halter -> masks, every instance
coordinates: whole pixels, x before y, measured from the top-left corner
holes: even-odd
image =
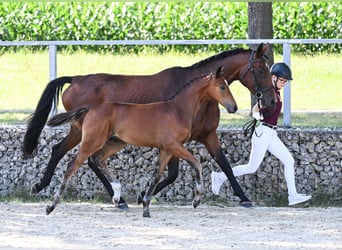
[[[222,76],[221,77],[223,78],[224,82],[229,89],[229,84],[227,80]]]
[[[261,106],[260,103],[263,98],[263,93],[273,88],[273,85],[264,89],[260,87],[257,81],[257,78],[255,74],[253,63],[256,62],[261,62],[266,60],[263,58],[253,59],[255,51],[256,50],[252,50],[249,60],[249,64],[242,74],[240,78],[240,82],[245,77],[249,70],[250,72],[251,70],[253,77],[254,86],[255,92],[255,97],[257,98],[257,102],[260,113]],[[247,136],[249,132],[250,133],[248,137],[251,138],[255,130],[256,125],[257,121],[258,120],[254,119],[243,125],[244,135]],[[256,134],[257,137],[262,136]]]
[[[257,81],[257,77],[256,77],[253,64],[256,62],[261,62],[266,60],[263,58],[253,59],[254,57],[255,50],[252,50],[249,60],[249,64],[242,74],[240,78],[240,82],[245,77],[249,70],[250,72],[251,70],[253,77],[254,87],[255,91],[255,95],[259,104],[263,97],[263,93],[273,88],[273,86],[265,88],[264,89],[260,87]]]

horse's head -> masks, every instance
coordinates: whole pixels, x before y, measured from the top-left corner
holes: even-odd
[[[216,72],[214,76],[213,74],[211,80],[213,82],[212,86],[214,86],[213,96],[216,101],[226,108],[229,113],[234,113],[236,112],[238,108],[235,100],[230,90],[228,82],[223,76],[224,70],[222,67],[219,67]]]
[[[251,50],[249,54],[248,53],[244,53],[236,56],[237,60],[236,67],[232,70],[232,63],[225,66],[229,69],[223,74],[229,79],[229,83],[234,80],[238,80],[245,86],[249,89],[252,94],[256,97],[258,102],[263,106],[270,106],[274,105],[275,101],[275,96],[272,82],[271,77],[268,66],[266,62],[265,54],[268,48],[267,44],[265,45],[261,43],[256,50]]]

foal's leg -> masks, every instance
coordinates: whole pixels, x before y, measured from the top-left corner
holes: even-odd
[[[47,206],[46,211],[47,214],[51,213],[55,208],[59,202],[65,189],[67,184],[70,179],[77,171],[83,162],[91,155],[100,149],[105,143],[107,138],[105,133],[101,131],[101,128],[97,131],[94,129],[88,132],[86,136],[83,136],[81,145],[79,150],[75,157],[68,165],[67,169],[65,173],[64,178],[59,190],[57,192],[54,197],[54,200],[51,206]]]
[[[52,204],[51,205],[46,207],[46,213],[47,215],[51,213],[55,208],[59,202],[62,196],[67,184],[70,179],[76,172],[79,168],[83,162],[87,157],[82,157],[82,155],[78,154],[77,155],[71,162],[70,161],[66,170],[63,181],[59,189],[55,195],[54,194],[54,199]]]
[[[75,159],[74,159],[70,162],[69,163],[66,172],[65,171],[64,179],[59,189],[55,194],[54,197],[53,202],[52,204],[47,206],[46,209],[46,214],[49,215],[55,208],[60,201],[60,200],[68,182],[70,178],[71,178],[78,168],[73,167],[74,164],[75,166]]]
[[[177,179],[179,171],[179,158],[173,156],[167,164],[167,168],[168,174],[166,178],[164,179],[159,183],[157,185],[152,195],[155,195],[162,190],[162,189],[170,184],[171,184]],[[138,195],[137,200],[137,204],[141,204],[143,202],[142,200],[143,198],[146,193],[147,192],[143,191]]]
[[[196,174],[195,183],[195,187],[194,191],[195,195],[193,202],[193,207],[196,208],[200,203],[202,195],[204,192],[203,181],[202,170],[202,166],[199,160],[195,157],[181,144],[176,144],[178,145],[172,145],[169,149],[172,154],[177,157],[187,161],[192,167],[194,167]]]
[[[143,206],[143,217],[150,217],[149,207],[152,195],[153,192],[159,182],[160,179],[166,167],[167,163],[170,159],[172,155],[163,150],[160,150],[159,163],[159,165],[155,170],[152,177],[152,180],[148,189],[142,200]]]
[[[76,146],[81,140],[81,132],[75,127],[71,125],[70,130],[67,136],[59,143],[53,146],[50,160],[49,161],[42,178],[41,178],[40,182],[36,183],[32,185],[30,195],[34,194],[39,192],[45,187],[49,185],[50,183],[56,167],[61,158],[70,150]]]
[[[241,199],[240,204],[241,205],[248,208],[252,206],[252,204],[250,200],[246,197],[242,189],[236,179],[234,175],[231,167],[224,154],[219,142],[218,135],[217,137],[216,131],[212,131],[211,133],[208,133],[204,140],[200,141],[206,146],[209,152],[218,164],[223,172],[225,173],[229,180],[232,186],[235,195],[236,195]]]

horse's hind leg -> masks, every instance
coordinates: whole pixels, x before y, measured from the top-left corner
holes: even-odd
[[[90,132],[82,134],[87,134],[82,139],[81,145],[79,150],[75,157],[68,165],[66,172],[65,172],[63,181],[59,189],[55,195],[54,200],[51,206],[47,206],[46,211],[47,214],[51,213],[55,208],[59,202],[65,189],[67,184],[70,179],[77,171],[83,162],[91,155],[97,151],[105,144],[106,140],[106,136],[103,132],[101,136],[101,130],[97,131],[89,127]],[[83,123],[83,127],[85,126]]]
[[[78,160],[77,159],[77,155],[68,165],[67,169],[65,173],[63,181],[59,189],[54,196],[54,198],[53,203],[49,206],[46,207],[46,214],[49,215],[56,207],[58,203],[59,203],[67,184],[70,179],[76,172],[82,163]]]
[[[161,177],[166,167],[167,163],[170,159],[172,155],[163,150],[160,150],[159,163],[159,165],[155,170],[153,174],[152,180],[148,189],[142,200],[143,206],[143,217],[150,217],[149,207],[152,195],[152,194],[160,180]]]
[[[121,186],[120,182],[113,177],[107,166],[105,162],[110,156],[116,153],[126,146],[126,143],[116,138],[110,138],[102,148],[94,154],[88,159],[88,164],[99,178],[104,185],[106,189],[110,195],[115,206],[120,209],[127,210],[128,206],[124,199],[121,196]]]
[[[94,157],[89,157],[88,160],[88,166],[93,170],[96,175],[104,185],[112,200],[114,203],[114,192],[112,184],[103,173],[101,169],[98,167],[98,163],[92,158]],[[125,200],[120,195],[120,199],[118,203],[119,204],[115,204],[116,207],[123,210],[127,210],[128,208],[128,206]]]
[[[61,158],[70,150],[74,147],[80,142],[81,138],[81,134],[79,130],[71,125],[69,133],[61,142],[53,146],[50,160],[49,161],[42,178],[41,178],[40,182],[36,183],[32,185],[30,195],[34,194],[39,192],[44,188],[50,184],[53,175],[56,167]]]
[[[54,199],[52,204],[51,205],[46,207],[46,213],[47,215],[51,213],[54,210],[61,199],[67,184],[72,176],[74,175],[81,165],[86,158],[87,157],[80,157],[80,156],[79,152],[76,157],[70,162],[69,163],[66,171],[65,172],[63,181],[59,189],[55,195],[54,194]]]

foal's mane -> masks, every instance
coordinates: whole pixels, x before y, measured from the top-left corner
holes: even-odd
[[[173,99],[183,91],[183,90],[191,85],[196,81],[200,79],[202,79],[206,77],[214,75],[212,74],[214,73],[209,73],[207,74],[201,75],[194,78],[190,80],[183,85],[176,91],[175,92],[173,95],[166,99],[164,100],[167,101],[171,101]]]
[[[232,50],[228,50],[210,57],[202,60],[202,61],[196,63],[188,67],[191,68],[196,68],[201,66],[212,62],[213,61],[223,59],[227,57],[235,55],[241,53],[247,52],[251,52],[251,49],[247,49],[239,48]]]

